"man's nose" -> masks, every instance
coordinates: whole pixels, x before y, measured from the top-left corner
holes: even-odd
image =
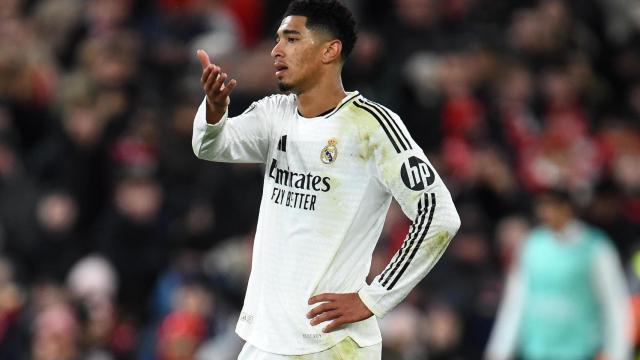
[[[275,58],[279,56],[282,57],[283,54],[281,50],[280,42],[278,42],[273,48],[271,52],[271,56]]]

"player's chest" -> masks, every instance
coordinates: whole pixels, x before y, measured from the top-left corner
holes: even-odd
[[[302,172],[343,173],[350,173],[361,170],[367,165],[361,155],[364,144],[357,131],[350,126],[339,121],[311,121],[307,123],[294,121],[277,130],[272,139],[270,153],[273,160],[277,161],[278,165],[293,168]]]
[[[321,211],[325,214],[336,214],[336,210],[348,205],[350,199],[357,198],[366,187],[365,185],[370,177],[368,167],[369,160],[360,156],[362,142],[357,131],[352,131],[345,122],[329,121],[308,123],[295,123],[284,126],[273,134],[270,148],[265,177],[265,192],[273,205],[282,208],[313,211]]]

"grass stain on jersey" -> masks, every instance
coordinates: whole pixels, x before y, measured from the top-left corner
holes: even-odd
[[[342,183],[335,178],[337,177],[332,177],[330,181],[331,187],[331,191],[327,199],[328,201],[328,208],[332,211],[333,217],[342,217],[344,214],[344,209],[343,198],[339,197],[339,193]]]
[[[331,355],[332,360],[357,359],[357,351],[360,347],[358,345],[350,336],[335,346]]]
[[[373,118],[364,111],[351,104],[344,110],[348,110],[348,121],[341,122],[341,133],[349,134],[349,136],[355,139],[358,139],[358,153],[356,154],[358,158],[364,161],[368,161],[371,156],[375,153],[377,146],[375,140],[376,132],[380,129],[379,125],[374,118]]]
[[[389,147],[382,146],[380,150],[380,154],[379,165],[381,173],[384,180],[390,183],[393,181],[401,181],[400,174],[400,164],[396,161],[390,161],[390,152]]]
[[[376,149],[376,146],[370,146],[370,140],[371,134],[369,133],[364,133],[360,139],[359,150],[358,157],[363,160],[366,161],[373,155]]]
[[[378,129],[371,122],[361,121],[361,125],[358,130],[359,148],[359,158],[366,162],[374,155],[378,148],[378,144],[375,140],[376,133],[374,132]]]
[[[293,356],[292,358],[296,360],[328,360],[326,359],[335,360],[357,360],[358,358],[357,352],[360,348],[356,342],[350,337],[348,337],[343,340],[331,348],[320,353],[304,355]],[[326,355],[330,357],[324,356]]]
[[[443,231],[436,234],[433,240],[427,242],[427,250],[430,255],[435,253],[435,254],[444,252],[450,241],[452,237],[447,231]]]
[[[380,124],[364,110],[359,109],[354,105],[350,105],[349,109],[352,115],[349,122],[345,126],[344,131],[356,131],[360,144],[358,157],[364,161],[369,161],[371,157],[376,155],[380,158],[374,160],[378,163],[380,174],[385,181],[389,183],[400,179],[400,164],[396,161],[392,161],[392,145],[390,141],[384,133]]]

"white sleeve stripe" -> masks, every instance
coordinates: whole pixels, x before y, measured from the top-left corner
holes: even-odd
[[[422,243],[426,236],[428,232],[433,218],[434,212],[436,205],[436,198],[435,193],[431,193],[431,208],[429,212],[429,218],[425,228],[424,228],[420,239],[417,243],[412,252],[408,260],[404,265],[400,272],[397,275],[395,279],[391,283],[388,288],[388,290],[392,290],[395,285],[401,277],[415,256]],[[444,251],[444,247],[443,249],[440,251]]]
[[[381,284],[385,277],[392,268],[396,265],[409,243],[409,241],[404,241],[400,249],[396,253],[391,262],[384,271],[380,275],[379,281]],[[419,218],[424,215],[422,211],[424,207],[423,202],[426,201],[424,197],[420,197],[418,205],[418,211],[413,223],[411,224],[411,228],[409,234],[409,238],[413,237],[419,228],[418,223],[420,223]]]

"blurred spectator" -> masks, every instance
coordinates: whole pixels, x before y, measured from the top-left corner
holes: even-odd
[[[214,303],[211,295],[206,287],[196,282],[187,282],[175,290],[173,297],[174,302],[172,312],[164,318],[158,330],[157,343],[157,357],[161,360],[189,360],[194,359],[197,350],[207,334],[207,319],[212,313]]]
[[[486,354],[487,359],[507,359],[518,356],[528,359],[584,359],[593,358],[600,354],[608,359],[629,359],[631,352],[630,340],[627,332],[630,328],[630,321],[627,315],[629,300],[623,272],[616,254],[608,239],[602,232],[583,223],[577,219],[568,193],[560,190],[549,190],[537,195],[536,213],[541,223],[530,235],[510,273],[505,294]]]
[[[52,192],[41,196],[36,205],[36,214],[38,234],[38,242],[29,260],[30,273],[37,278],[49,278],[61,282],[73,263],[79,259],[85,249],[84,245],[78,236],[77,229],[78,208],[74,199],[64,192]]]
[[[516,152],[513,156],[519,156],[536,138],[541,133],[543,125],[536,116],[534,109],[535,82],[531,72],[525,65],[516,63],[517,64],[507,64],[505,69],[501,73],[497,83],[496,96],[498,124],[499,130],[507,145]]]
[[[115,359],[111,354],[122,355],[131,350],[120,347],[114,340],[118,325],[119,327],[115,301],[118,288],[118,282],[115,270],[104,258],[94,255],[90,255],[77,262],[70,271],[67,280],[67,286],[74,300],[80,305],[84,312],[82,344],[89,359]]]
[[[388,314],[381,322],[381,331],[382,335],[385,339],[385,349],[382,356],[386,359],[394,359],[415,358],[420,355],[425,356],[416,352],[421,351],[419,350],[418,327],[421,319],[424,315],[409,305],[401,305]]]
[[[50,53],[57,58],[61,65],[65,68],[70,68],[77,45],[78,37],[77,32],[81,29],[82,21],[82,2],[74,0],[47,0],[38,2],[34,6],[33,13],[34,27],[38,34],[47,45]]]
[[[122,172],[129,172],[140,175],[150,175],[155,174],[158,168],[159,156],[159,130],[155,125],[155,113],[150,110],[146,109],[140,111],[132,118],[127,127],[117,138],[115,138],[110,149],[110,157],[114,167],[118,169]]]
[[[204,273],[208,276],[227,299],[234,308],[234,311],[240,311],[244,297],[244,293],[248,281],[251,268],[251,262],[253,247],[253,237],[255,233],[252,229],[251,231],[236,237],[229,238],[224,240],[207,251],[203,260],[203,267]]]
[[[23,292],[18,286],[15,280],[12,265],[6,258],[0,258],[0,358],[10,360],[19,359],[22,355],[24,347],[24,335],[20,326],[20,317],[22,313],[25,300]]]
[[[640,250],[637,249],[631,252],[630,262],[628,267],[628,271],[630,278],[631,289],[632,315],[634,326],[631,330],[631,332],[633,339],[634,348],[636,352],[640,351]]]
[[[0,221],[2,244],[2,253],[9,256],[16,261],[14,265],[18,276],[23,276],[29,278],[29,272],[26,268],[31,266],[29,260],[37,245],[37,232],[35,224],[34,209],[38,194],[37,188],[30,177],[25,172],[22,159],[12,146],[7,143],[0,142],[0,199]]]
[[[152,6],[148,11],[151,15],[146,17],[142,29],[145,39],[149,44],[149,56],[147,60],[150,64],[165,75],[158,79],[161,88],[169,88],[175,85],[175,81],[179,81],[182,72],[180,68],[189,64],[196,49],[201,47],[210,51],[216,58],[239,49],[238,45],[240,36],[238,23],[222,0],[196,0],[184,1],[163,0],[151,2]]]
[[[167,191],[167,204],[170,209],[180,214],[187,210],[195,198],[196,186],[201,168],[201,163],[194,158],[188,146],[191,142],[192,120],[195,113],[194,106],[200,98],[191,101],[186,98],[178,102],[173,110],[164,130],[160,133],[162,146],[160,150],[160,172],[164,187]]]
[[[79,228],[84,233],[104,204],[104,196],[106,185],[105,152],[103,135],[107,119],[100,112],[98,105],[98,94],[94,83],[81,74],[69,77],[63,82],[65,86],[60,96],[61,122],[60,131],[50,132],[45,139],[32,149],[27,164],[32,175],[42,187],[62,189],[74,197]]]
[[[638,242],[638,223],[634,225],[633,221],[625,215],[625,200],[618,187],[611,181],[607,180],[598,184],[593,197],[586,214],[590,222],[596,225],[605,231],[611,238],[618,251],[625,263],[629,260],[633,246]]]
[[[75,263],[69,272],[67,279],[67,285],[71,293],[76,297],[80,299],[106,299],[111,300],[116,297],[118,289],[118,279],[114,267],[102,257],[97,255],[90,255]]]
[[[122,178],[116,185],[112,208],[104,214],[97,231],[97,249],[114,265],[120,280],[119,303],[127,314],[143,320],[148,314],[145,310],[153,285],[161,269],[166,265],[168,252],[167,241],[162,219],[162,207],[163,195],[162,190],[153,178],[137,176],[131,176]]]
[[[382,84],[387,80],[385,76],[380,76],[379,69],[386,66],[388,59],[388,55],[383,40],[378,32],[373,29],[361,30],[358,35],[358,40],[350,57],[350,61],[346,63],[345,80],[362,93],[371,96],[378,95],[377,97],[384,96],[386,90]]]
[[[204,174],[200,184],[200,195],[213,203],[213,207],[216,222],[215,237],[209,240],[209,244],[234,235],[245,234],[255,228],[256,222],[247,219],[257,219],[259,207],[259,201],[262,190],[261,181],[264,169],[255,164],[232,164],[223,165],[219,168],[208,169]],[[224,171],[225,176],[219,177],[220,171]]]
[[[58,72],[47,48],[28,24],[16,18],[9,17],[0,21],[0,97],[10,116],[19,142],[21,153],[27,153],[51,128],[52,115],[49,111],[48,107],[53,100],[56,89]]]
[[[81,351],[81,330],[79,321],[73,310],[68,304],[62,303],[53,303],[40,310],[34,321],[34,325],[32,345],[31,358],[35,360],[73,360],[82,356]]]
[[[461,349],[463,331],[461,319],[456,314],[455,310],[450,307],[443,304],[437,304],[430,307],[427,311],[426,317],[422,319],[421,328],[418,334],[426,338],[424,340],[427,346],[427,358],[432,359],[449,359],[458,357]]]
[[[163,322],[160,329],[158,341],[158,359],[163,360],[189,360],[194,359],[196,351],[202,342],[205,336],[205,324],[203,319],[194,314],[186,312],[176,312],[169,315]]]
[[[498,243],[498,256],[501,266],[504,271],[508,271],[518,258],[530,229],[527,220],[519,216],[512,216],[501,220],[496,227],[496,239]]]

